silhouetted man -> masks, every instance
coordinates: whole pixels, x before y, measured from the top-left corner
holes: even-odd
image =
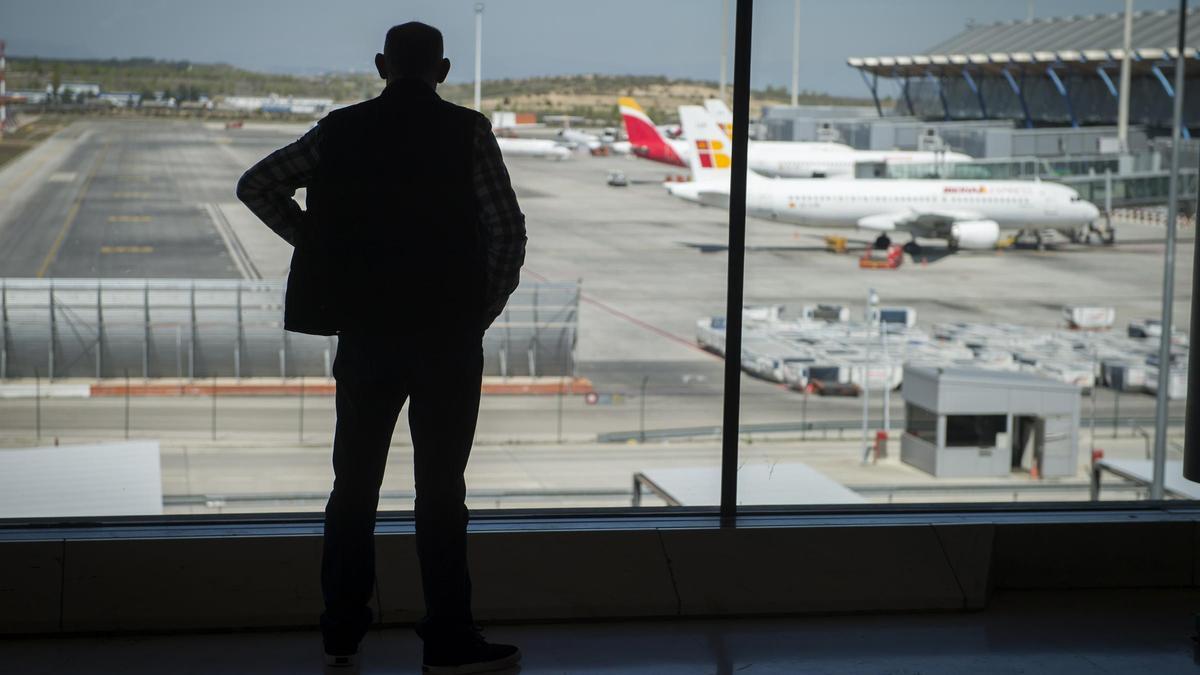
[[[374,618],[368,605],[375,579],[374,524],[387,453],[399,411],[407,399],[414,454],[416,540],[427,612],[416,629],[424,641],[424,670],[433,673],[483,672],[517,663],[517,647],[486,643],[473,622],[466,552],[465,470],[477,420],[482,370],[482,336],[517,285],[526,242],[524,221],[489,123],[480,113],[442,101],[434,91],[450,71],[439,30],[414,21],[390,29],[375,65],[387,85],[380,97],[330,113],[298,141],[273,153],[246,172],[238,183],[238,196],[265,223],[295,247],[288,283],[284,324],[289,331],[340,336],[335,362],[337,422],[333,450],[334,486],[327,505],[321,577],[325,607],[321,622],[327,665],[356,665],[358,646]],[[306,212],[291,198],[299,187],[308,187]]]

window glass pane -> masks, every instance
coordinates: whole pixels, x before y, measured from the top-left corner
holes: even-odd
[[[0,505],[0,516],[321,511],[331,490],[337,337],[285,331],[282,323],[292,247],[250,211],[234,190],[247,168],[384,88],[373,61],[391,24],[418,18],[442,29],[451,72],[437,92],[448,101],[474,108],[475,2],[347,3],[332,16],[326,3],[269,2],[147,6],[136,2],[9,3],[0,8],[0,39],[7,38],[8,113],[0,148],[0,267],[4,304],[0,373],[0,445],[0,489],[41,476],[59,492],[19,512]],[[481,110],[490,121],[529,232],[519,286],[483,337],[482,400],[467,475],[469,508],[629,507],[636,475],[645,476],[641,505],[717,504],[722,361],[700,336],[717,336],[721,323],[697,324],[699,317],[720,315],[725,304],[727,219],[724,209],[681,203],[668,189],[690,195],[677,106],[718,97],[720,8],[667,1],[611,4],[487,3],[483,11]],[[391,170],[419,183],[453,153],[458,136],[420,125],[404,129]],[[414,453],[407,410],[399,415],[388,453],[379,508],[388,511],[412,508]],[[458,282],[452,269],[433,269],[412,291],[430,297]],[[405,314],[384,280],[360,293],[378,301],[372,312]],[[412,326],[454,322],[456,312],[429,309],[411,316]],[[463,203],[434,183],[428,193],[448,215]],[[400,254],[387,270],[399,279],[423,260]],[[306,208],[321,200],[299,178],[294,203]],[[459,363],[432,353],[423,365],[452,374]],[[728,146],[704,148],[715,167],[728,170]],[[365,154],[392,142],[384,134],[355,146]],[[303,153],[268,173],[283,175],[304,161]],[[141,500],[104,500],[128,486]],[[438,437],[460,431],[465,422],[436,429]],[[343,185],[345,195],[363,193],[362,183]],[[440,220],[411,225],[436,231]],[[465,236],[456,250],[473,255]]]
[[[1101,500],[1146,497],[1160,367],[1165,375],[1167,473],[1180,477],[1190,302],[1195,141],[1181,141],[1180,213],[1169,364],[1159,357],[1173,101],[1154,72],[1132,71],[1133,124],[1121,146],[1117,99],[1104,80],[1119,81],[1119,64],[1090,70],[1037,60],[1029,54],[1103,49],[1100,24],[1120,35],[1121,14],[1091,20],[1044,7],[1034,23],[1024,23],[1025,5],[966,6],[928,0],[897,6],[888,3],[780,2],[755,6],[747,213],[745,338],[738,358],[742,367],[738,497],[740,505],[1009,501],[1087,501],[1093,465],[1118,468],[1144,480],[1132,482],[1102,469]],[[1140,38],[1134,38],[1172,47],[1175,34]],[[1157,19],[1174,26],[1173,4]],[[1200,496],[1179,488],[1171,499]],[[1196,110],[1184,122],[1195,130]]]

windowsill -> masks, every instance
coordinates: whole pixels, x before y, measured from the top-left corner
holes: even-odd
[[[935,524],[979,524],[1145,522],[1200,520],[1200,502],[1172,500],[1159,502],[1143,501],[990,503],[810,506],[743,506],[736,522],[736,528],[793,527],[839,527]],[[188,537],[321,535],[324,515],[317,513],[242,514],[96,517],[89,518],[0,520],[0,541],[156,538]],[[473,510],[469,529],[473,532],[514,532],[621,531],[720,528],[718,509],[707,507],[644,507],[640,508],[586,509]],[[414,531],[411,511],[382,511],[378,517],[376,534],[407,534]]]

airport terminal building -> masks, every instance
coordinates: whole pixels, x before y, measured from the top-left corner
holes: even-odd
[[[970,25],[954,36],[919,53],[849,57],[848,64],[860,72],[881,115],[888,114],[885,99],[890,97],[896,102],[891,114],[914,116],[926,120],[1011,120],[1024,127],[1113,125],[1117,123],[1120,73],[1123,54],[1123,14],[1113,13]],[[1168,133],[1171,126],[1178,18],[1177,11],[1136,12],[1133,17],[1129,124],[1140,125],[1158,134]],[[1185,87],[1185,126],[1195,131],[1200,125],[1200,76],[1189,71]],[[1188,11],[1186,59],[1194,65],[1200,55],[1200,17],[1194,9]]]

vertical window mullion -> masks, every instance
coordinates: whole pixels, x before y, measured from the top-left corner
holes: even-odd
[[[736,522],[738,443],[740,404],[740,373],[744,280],[748,132],[750,88],[750,66],[753,0],[737,0],[735,26],[732,162],[729,209],[729,235],[727,281],[726,340],[724,371],[720,518],[722,527],[733,527]]]

